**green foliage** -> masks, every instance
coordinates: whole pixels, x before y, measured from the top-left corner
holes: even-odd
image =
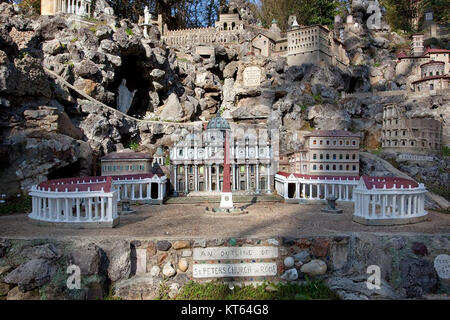
[[[27,53],[26,51],[22,49],[22,51],[21,49],[18,53],[18,58],[21,60],[26,56],[28,55],[28,51]]]
[[[176,298],[178,300],[288,300],[331,299],[339,299],[336,293],[327,288],[321,281],[308,281],[303,285],[289,283],[288,284],[280,283],[276,284],[272,283],[267,283],[257,286],[247,285],[249,286],[235,286],[232,291],[227,284],[211,282],[212,283],[201,283],[189,282],[185,284]],[[271,286],[272,291],[265,291],[266,286]],[[160,295],[166,300],[167,295]],[[161,290],[163,293],[168,291]]]
[[[445,144],[442,149],[442,156],[450,156],[450,148],[449,146],[445,146]]]
[[[31,9],[34,14],[40,14],[41,2],[40,0],[23,0],[19,2],[19,7],[23,8],[27,8]]]
[[[321,103],[322,103],[322,97],[320,93],[316,93],[318,94],[312,95],[312,96],[316,102]]]
[[[280,28],[284,31],[286,31],[288,24],[288,19],[290,15],[296,15],[297,21],[300,25],[307,25],[320,24],[329,26],[331,28],[333,27],[334,17],[340,10],[341,2],[336,0],[261,0],[261,5],[257,10],[256,15],[263,23],[264,27],[270,27],[273,19],[276,19]]]
[[[76,43],[74,42],[78,41],[78,37],[74,37],[76,38],[71,39],[71,43]]]
[[[128,35],[130,36],[133,35],[133,30],[131,28],[127,28],[125,31],[127,34]]]
[[[140,146],[139,143],[138,143],[135,141],[131,142],[129,145],[129,149],[134,150],[132,151],[137,151]]]
[[[32,208],[32,205],[31,196],[27,194],[23,193],[19,197],[5,201],[5,203],[0,203],[0,215],[4,214],[25,213],[31,212]]]
[[[97,27],[96,26],[93,26],[89,27],[89,30],[94,33],[96,33],[97,29]]]

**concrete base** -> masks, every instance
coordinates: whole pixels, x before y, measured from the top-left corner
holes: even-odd
[[[427,215],[412,218],[394,219],[370,219],[353,216],[352,220],[360,224],[371,226],[386,226],[401,225],[418,223],[423,221],[427,219]]]
[[[206,214],[208,214],[214,216],[234,216],[248,214],[248,211],[245,210],[237,207],[228,208],[224,208],[218,207],[220,208],[213,208],[210,210],[209,211],[207,207]]]
[[[343,212],[343,210],[341,209],[333,209],[327,208],[323,208],[322,207],[321,212],[335,214],[342,214]]]
[[[222,192],[221,195],[220,209],[231,209],[234,207],[233,204],[232,193],[230,192]]]
[[[107,228],[113,228],[119,224],[120,220],[119,217],[110,222],[53,222],[37,220],[31,218],[27,218],[32,224],[40,226],[52,226],[58,228],[63,228],[84,229]]]

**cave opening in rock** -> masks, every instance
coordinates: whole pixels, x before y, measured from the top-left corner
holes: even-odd
[[[115,77],[114,82],[110,85],[110,90],[116,94],[116,99],[115,103],[117,104],[118,94],[118,89],[123,79],[126,79],[126,86],[132,93],[135,89],[136,92],[133,98],[132,103],[128,111],[127,115],[135,116],[139,118],[144,116],[147,111],[153,111],[150,101],[149,92],[152,86],[148,68],[142,64],[142,58],[137,53],[132,55],[128,55],[122,56],[122,64],[115,72]]]
[[[62,167],[54,169],[50,169],[49,173],[47,176],[48,180],[57,179],[59,179],[71,177],[79,177],[80,175],[81,168],[80,164],[80,160],[76,160],[78,161],[74,162]]]

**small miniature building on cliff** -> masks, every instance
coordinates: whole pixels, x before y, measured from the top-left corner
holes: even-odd
[[[82,16],[91,16],[91,4],[92,4],[91,0],[41,0],[41,15],[54,15],[60,12],[65,13],[74,14]]]
[[[417,154],[428,154],[439,153],[442,148],[442,132],[443,128],[441,122],[435,119],[413,118],[408,118],[405,116],[406,110],[405,108],[390,105],[384,107],[383,116],[383,125],[381,142],[384,151],[401,152]]]
[[[152,168],[153,158],[145,153],[135,152],[129,149],[125,149],[120,151],[110,153],[101,158],[101,168],[102,176],[119,175],[142,174],[146,173],[150,173]]]

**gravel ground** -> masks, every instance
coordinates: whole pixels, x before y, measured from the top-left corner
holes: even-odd
[[[18,214],[0,217],[0,237],[23,238],[55,238],[76,237],[80,236],[84,238],[181,238],[248,237],[271,237],[280,236],[293,237],[315,235],[326,235],[353,232],[419,233],[450,233],[450,215],[434,212],[430,212],[427,220],[420,223],[400,226],[366,226],[355,223],[351,220],[353,209],[353,204],[339,205],[345,212],[341,215],[321,213],[320,209],[325,205],[303,205],[280,203],[269,203],[239,204],[246,207],[249,213],[243,216],[221,217],[216,217],[206,214],[205,207],[210,204],[188,204],[157,205],[148,205],[136,206],[136,214],[121,217],[119,225],[112,229],[82,229],[60,228],[49,226],[38,226],[31,223],[25,214]]]

